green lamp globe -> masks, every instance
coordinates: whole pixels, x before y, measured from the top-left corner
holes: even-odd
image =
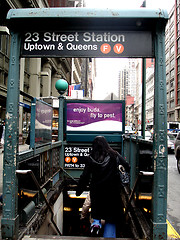
[[[68,85],[67,81],[63,79],[60,79],[56,81],[55,86],[55,87],[60,94],[64,94],[68,87]]]

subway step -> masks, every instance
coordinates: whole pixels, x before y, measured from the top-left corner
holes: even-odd
[[[33,235],[31,236],[23,236],[25,237],[21,240],[43,240],[41,239],[48,240],[58,239],[71,240],[98,240],[96,239],[103,240],[107,240],[107,238],[99,237],[101,238],[93,237],[89,237],[75,236],[77,237],[71,236],[58,236],[52,235],[54,236],[46,235]],[[114,238],[117,240],[134,240],[131,238]],[[109,240],[111,239],[115,239],[113,238],[108,238]]]

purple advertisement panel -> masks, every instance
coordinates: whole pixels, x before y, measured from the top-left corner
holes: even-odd
[[[123,126],[122,119],[122,103],[95,103],[89,102],[91,103],[86,102],[82,103],[79,102],[75,103],[67,103],[67,131],[122,131]]]
[[[52,118],[53,110],[51,106],[47,105],[47,104],[40,101],[36,101],[36,111],[35,128],[35,143],[44,143],[48,142],[52,140]]]

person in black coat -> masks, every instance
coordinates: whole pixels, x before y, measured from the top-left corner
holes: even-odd
[[[120,186],[117,171],[117,167],[120,163],[124,166],[125,170],[129,172],[130,168],[129,164],[122,158],[123,157],[111,148],[106,140],[104,136],[97,136],[94,140],[92,144],[92,151],[90,155],[87,160],[84,170],[79,180],[76,192],[77,197],[81,194],[88,184],[90,185],[91,212],[91,217],[94,219],[105,220],[106,223],[111,223],[116,224],[120,219],[123,214],[122,211],[122,208],[119,187]]]

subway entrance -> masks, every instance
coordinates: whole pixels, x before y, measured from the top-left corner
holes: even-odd
[[[167,233],[166,217],[167,193],[167,154],[166,147],[167,143],[166,118],[166,96],[164,42],[164,31],[166,22],[168,18],[166,11],[141,9],[137,11],[111,10],[71,9],[22,9],[10,10],[7,17],[12,36],[9,79],[8,84],[5,140],[4,161],[3,197],[4,201],[2,223],[2,238],[18,239],[21,220],[25,218],[28,225],[30,220],[34,220],[33,210],[40,206],[40,211],[36,215],[36,219],[46,219],[46,226],[53,224],[53,228],[60,236],[63,230],[64,234],[81,235],[81,230],[77,220],[80,216],[79,209],[83,204],[81,198],[71,198],[69,194],[74,193],[76,187],[73,179],[78,180],[83,169],[73,163],[65,162],[65,149],[71,145],[90,146],[94,137],[100,134],[106,137],[109,143],[120,151],[131,166],[131,177],[129,189],[124,189],[121,195],[125,218],[128,214],[128,219],[123,235],[127,238],[166,239]],[[124,134],[125,127],[122,116],[118,122],[118,131],[113,130],[114,124],[108,125],[112,128],[108,131],[98,129],[94,131],[88,130],[77,131],[76,126],[81,122],[80,119],[66,119],[67,114],[67,110],[61,89],[57,88],[59,92],[58,142],[48,141],[44,144],[35,145],[35,111],[38,105],[36,99],[32,99],[33,121],[31,125],[30,151],[20,154],[18,150],[18,107],[20,90],[19,85],[19,70],[20,58],[26,57],[31,58],[48,57],[107,57],[122,58],[126,57],[155,58],[155,67],[154,136],[152,142],[147,142],[143,139],[133,138]],[[41,228],[37,229],[31,224],[26,232],[21,233],[21,238],[32,231],[35,235]],[[103,113],[104,119],[103,124],[116,116],[114,112]],[[71,120],[77,123],[75,128],[67,124],[67,120]],[[33,202],[26,202],[26,196],[35,198]],[[83,113],[83,108],[77,107],[77,113]],[[20,201],[24,203],[23,208],[17,206]],[[41,197],[47,207],[41,206]],[[87,126],[88,115],[86,115],[85,124]],[[31,181],[36,185],[32,190]],[[29,175],[31,180],[27,181],[26,176]],[[53,207],[53,212],[48,200],[50,201]],[[123,103],[117,102],[119,107]],[[47,220],[48,215],[52,221]],[[75,103],[70,102],[70,107]],[[88,104],[100,104],[93,102]],[[78,101],[79,105],[84,104]],[[47,138],[48,130],[45,134]],[[104,104],[112,104],[108,102]]]

